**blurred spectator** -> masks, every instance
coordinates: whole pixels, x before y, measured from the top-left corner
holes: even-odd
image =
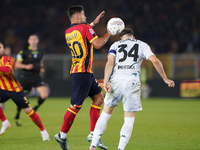
[[[139,39],[147,41],[155,49],[155,53],[178,53],[189,52],[200,53],[200,19],[197,17],[200,16],[200,0],[170,0],[166,1],[152,0],[142,0],[138,1],[128,0],[125,1],[121,0],[113,0],[101,2],[97,1],[82,0],[70,1],[62,0],[58,1],[54,0],[50,1],[42,0],[27,1],[21,0],[1,0],[0,11],[1,9],[0,26],[0,39],[13,48],[15,54],[27,43],[26,40],[31,33],[38,33],[42,41],[40,45],[45,51],[45,53],[53,53],[57,54],[70,53],[70,51],[66,48],[64,35],[65,29],[69,27],[70,23],[66,11],[67,8],[72,5],[80,4],[84,6],[86,15],[88,16],[87,21],[90,23],[95,16],[103,10],[107,11],[105,17],[101,19],[100,23],[94,28],[99,36],[106,28],[107,21],[112,17],[119,17],[123,19],[127,27],[130,26],[133,28],[135,36]],[[109,43],[104,46],[101,51],[97,51],[94,53],[105,53],[105,48],[108,48],[112,42],[119,37],[112,37]]]

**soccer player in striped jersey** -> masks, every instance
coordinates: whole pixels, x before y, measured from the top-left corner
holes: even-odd
[[[120,134],[120,139],[118,147],[118,150],[124,150],[126,145],[131,137],[133,126],[135,119],[136,112],[142,110],[141,99],[140,100],[141,87],[140,76],[141,64],[144,58],[151,61],[157,71],[162,78],[165,83],[172,89],[175,85],[174,81],[168,79],[164,70],[162,64],[158,58],[154,55],[150,48],[148,44],[139,40],[135,39],[132,29],[125,28],[120,34],[121,40],[116,42],[112,44],[109,50],[108,59],[105,67],[104,78],[104,87],[106,94],[104,101],[104,107],[102,112],[96,124],[90,148],[90,150],[96,150],[96,148],[98,141],[105,130],[109,119],[114,110],[115,106],[122,100],[124,112],[124,123],[121,129]]]
[[[8,56],[9,57],[10,57],[9,60],[10,58],[10,63],[13,68],[14,68],[15,62],[15,58],[10,56],[11,55],[11,47],[7,45],[7,46],[4,47],[4,54]],[[0,108],[1,106],[4,110],[5,108],[4,103],[0,103]]]
[[[13,74],[13,69],[10,62],[11,62],[10,57],[4,55],[4,48],[2,43],[0,41],[0,102],[4,103],[10,98],[13,100],[16,105],[21,107],[32,120],[38,127],[40,130],[42,137],[43,141],[47,141],[50,140],[48,132],[45,129],[40,118],[36,112],[32,109],[30,104],[22,88],[18,82],[15,78]],[[4,134],[7,128],[10,127],[10,123],[5,116],[3,112],[3,110],[0,106],[0,119],[2,122],[2,126],[0,131],[0,135]]]
[[[64,121],[60,133],[56,134],[54,138],[60,145],[63,150],[67,150],[68,148],[66,141],[66,137],[69,130],[77,114],[81,108],[84,101],[88,96],[91,98],[92,102],[90,110],[90,133],[86,139],[91,142],[95,125],[100,113],[102,102],[103,104],[103,95],[101,91],[102,90],[98,83],[98,81],[94,78],[92,69],[93,57],[93,48],[100,49],[104,45],[105,45],[111,35],[107,32],[103,37],[99,38],[93,29],[92,26],[98,23],[100,18],[104,16],[104,11],[99,14],[96,18],[91,25],[86,22],[86,18],[83,7],[79,5],[69,7],[68,11],[68,15],[71,22],[71,26],[65,31],[65,35],[66,41],[71,51],[72,59],[72,64],[70,74],[73,84],[72,91],[71,104],[66,112],[64,116]],[[98,143],[98,147],[102,149],[108,149],[99,139]]]

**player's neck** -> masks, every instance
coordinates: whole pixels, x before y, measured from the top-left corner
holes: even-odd
[[[77,21],[71,21],[71,24],[79,24],[83,22]]]
[[[30,46],[30,48],[31,50],[35,51],[39,48],[36,46]]]

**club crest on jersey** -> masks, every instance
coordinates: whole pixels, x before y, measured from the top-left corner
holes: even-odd
[[[36,58],[37,58],[38,55],[37,54],[33,54],[33,57]]]
[[[27,56],[30,58],[33,56],[31,55]]]
[[[94,33],[93,29],[89,29],[91,34],[95,34]]]

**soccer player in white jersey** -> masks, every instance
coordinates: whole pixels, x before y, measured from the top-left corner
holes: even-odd
[[[104,107],[102,112],[96,124],[95,129],[93,135],[92,142],[90,146],[90,150],[95,150],[98,141],[105,130],[107,125],[107,122],[111,115],[115,107],[122,100],[123,104],[124,114],[124,123],[121,129],[120,134],[120,139],[118,147],[118,150],[124,150],[131,136],[136,113],[138,111],[142,110],[140,95],[141,91],[140,74],[140,68],[143,58],[151,61],[165,83],[172,89],[175,85],[174,81],[168,79],[164,70],[161,62],[153,53],[150,48],[148,44],[139,40],[135,39],[133,32],[131,29],[126,28],[121,32],[120,36],[121,40],[116,42],[112,44],[109,50],[108,59],[105,67],[104,82],[104,87],[106,94],[104,101]]]

